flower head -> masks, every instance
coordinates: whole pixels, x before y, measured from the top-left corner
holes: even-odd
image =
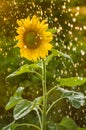
[[[44,20],[40,22],[39,18],[34,15],[31,20],[29,16],[25,19],[18,20],[17,22],[19,26],[17,29],[18,36],[16,36],[16,38],[18,41],[17,45],[15,46],[18,46],[20,48],[20,52],[21,56],[27,58],[29,60],[36,61],[37,59],[44,58],[48,55],[48,51],[51,50],[52,46],[50,43],[52,41],[53,37],[52,33],[46,30],[48,30],[48,25],[47,25],[45,20]]]

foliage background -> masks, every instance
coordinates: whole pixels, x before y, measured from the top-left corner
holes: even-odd
[[[16,33],[16,29],[17,25],[16,20],[18,19],[25,18],[29,15],[31,16],[35,14],[36,15],[40,17],[40,19],[44,19],[46,18],[49,24],[49,28],[53,28],[57,30],[54,36],[53,43],[54,47],[63,52],[70,55],[74,62],[74,64],[73,64],[69,61],[66,59],[60,57],[56,57],[52,60],[48,66],[47,70],[47,88],[49,89],[57,84],[56,79],[58,77],[72,77],[79,76],[86,77],[86,1],[84,0],[1,0],[0,11],[0,128],[5,125],[11,122],[12,118],[12,110],[11,110],[7,112],[4,107],[17,88],[20,86],[24,86],[25,88],[23,95],[24,98],[28,98],[29,100],[33,100],[34,98],[39,96],[42,95],[42,91],[41,82],[39,78],[35,75],[29,74],[27,73],[22,75],[21,77],[19,76],[6,80],[6,76],[8,75],[25,63],[31,63],[25,59],[20,57],[19,54],[19,49],[13,47],[16,43],[15,39]],[[74,109],[76,108],[71,107],[68,101],[64,100],[64,101],[59,102],[58,107],[57,104],[51,112],[50,111],[49,120],[52,116],[56,122],[60,121],[62,117],[67,116],[67,115],[73,118],[79,126],[84,127],[86,127],[86,105],[83,107],[79,109]],[[73,88],[77,91],[81,91],[86,94],[86,87],[85,89],[86,84],[82,85],[84,86]],[[58,95],[56,95],[56,92],[52,92],[54,93],[49,97],[49,103],[55,99]],[[35,113],[30,115],[30,119],[35,119],[32,117],[35,117]],[[28,120],[28,117],[25,119]]]

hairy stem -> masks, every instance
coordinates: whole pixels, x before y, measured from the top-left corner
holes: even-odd
[[[47,93],[48,96],[51,92],[61,86],[59,85],[57,86],[56,86],[50,89]]]
[[[46,118],[47,104],[47,95],[46,82],[46,65],[44,60],[43,61],[42,75],[42,80],[43,94],[43,107],[42,120],[42,130],[46,130]]]
[[[56,103],[62,99],[63,99],[61,96],[60,98],[53,102],[48,109],[46,114],[48,114],[51,109]]]

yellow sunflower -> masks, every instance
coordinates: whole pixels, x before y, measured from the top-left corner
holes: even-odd
[[[25,19],[18,20],[17,22],[19,26],[17,29],[18,36],[16,36],[16,38],[18,41],[17,45],[16,46],[20,48],[20,51],[21,57],[24,57],[28,59],[29,60],[35,61],[41,58],[45,58],[48,54],[48,51],[51,50],[52,46],[50,43],[52,41],[53,37],[52,33],[46,30],[48,30],[48,24],[46,24],[46,20],[44,20],[40,22],[39,17],[36,17],[35,14],[32,18],[31,20],[29,16]]]

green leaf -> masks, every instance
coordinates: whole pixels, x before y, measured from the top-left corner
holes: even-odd
[[[79,92],[72,91],[66,90],[62,88],[58,88],[58,90],[59,90],[63,93],[62,97],[65,98],[67,98],[73,107],[78,108],[79,108],[85,104],[85,97],[83,93]]]
[[[32,102],[25,99],[22,100],[15,106],[13,114],[14,115],[14,119],[17,120],[25,116],[33,110],[35,110],[35,108],[37,108],[40,104],[42,101],[42,97],[38,97],[40,98],[37,98]]]
[[[17,70],[11,74],[6,77],[8,78],[20,75],[24,73],[31,72],[32,73],[36,73],[41,76],[40,74],[35,71],[35,69],[40,68],[42,67],[38,64],[34,64],[36,63],[32,64],[29,64],[31,65],[26,64],[22,66]]]
[[[15,107],[13,113],[15,121],[16,120],[17,120],[23,117],[33,110],[33,107],[32,102],[28,101],[25,99],[21,100]]]
[[[52,54],[55,56],[59,56],[57,57],[63,56],[61,57],[68,58],[73,64],[73,62],[70,56],[59,51],[55,49],[52,49]]]
[[[68,129],[66,130],[77,130],[78,125],[77,127],[77,125],[72,118],[70,118],[64,117],[61,122],[60,124],[65,127]]]
[[[69,130],[67,128],[63,126],[53,122],[49,122],[48,125],[48,130]]]
[[[86,84],[86,78],[82,77],[72,77],[68,78],[64,78],[58,79],[57,80],[60,84],[62,86],[73,87],[83,85],[85,82]]]
[[[36,107],[40,105],[41,105],[42,101],[43,101],[43,97],[42,96],[40,97],[35,98],[35,100],[33,101]]]
[[[10,97],[10,99],[5,108],[7,110],[8,110],[14,107],[18,102],[22,100],[22,99],[21,95],[24,89],[23,87],[19,87],[16,91],[12,97]]]
[[[17,126],[17,125],[14,120],[13,122],[6,126],[1,129],[4,130],[14,130]]]

